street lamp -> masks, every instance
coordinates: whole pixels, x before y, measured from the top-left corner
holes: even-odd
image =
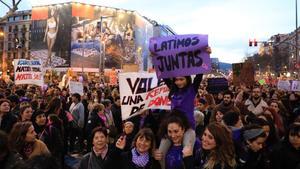
[[[4,79],[7,75],[7,62],[6,62],[7,60],[5,52],[6,47],[5,38],[5,34],[2,30],[0,33],[0,38],[3,39],[2,55],[2,78]]]

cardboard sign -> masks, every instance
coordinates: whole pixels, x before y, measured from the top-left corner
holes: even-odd
[[[277,88],[280,90],[290,91],[291,89],[291,85],[289,81],[285,80],[279,80],[277,84]]]
[[[152,59],[158,78],[168,78],[173,77],[193,75],[194,74],[207,73],[211,71],[211,61],[209,55],[205,50],[208,45],[208,35],[203,35],[191,34],[189,35],[178,35],[163,37],[155,37],[150,39],[149,49],[153,55]]]
[[[120,91],[121,104],[122,118],[123,120],[127,119],[132,116],[138,115],[141,111],[149,109],[170,109],[170,101],[168,97],[169,91],[168,87],[161,81],[157,79],[155,73],[130,73],[119,73],[119,80],[121,85],[119,85]]]
[[[15,84],[31,84],[41,86],[43,86],[44,82],[43,75],[42,64],[41,60],[34,60],[18,59],[14,59],[14,67],[15,77],[14,75]]]
[[[300,92],[300,81],[293,81],[292,84],[292,91]]]
[[[232,64],[233,74],[233,82],[235,86],[243,85],[250,86],[254,85],[255,83],[255,78],[254,80],[255,75],[255,71],[253,63],[249,62],[245,62],[247,63],[240,63]]]
[[[71,94],[77,93],[81,95],[82,97],[84,94],[83,88],[83,84],[82,82],[70,81],[69,85],[69,89]]]

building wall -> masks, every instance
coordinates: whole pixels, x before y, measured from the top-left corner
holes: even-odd
[[[2,67],[3,65],[3,60],[4,62],[5,60],[8,71],[12,72],[13,71],[13,67],[12,63],[13,59],[24,58],[29,58],[30,54],[30,45],[31,39],[30,35],[31,23],[31,12],[32,11],[29,10],[25,11],[21,11],[17,12],[12,16],[9,17],[5,22],[1,23],[2,27],[1,31],[5,32],[4,33],[4,38],[0,39],[0,50],[2,50],[1,55]],[[3,56],[3,52],[4,50],[4,54]]]

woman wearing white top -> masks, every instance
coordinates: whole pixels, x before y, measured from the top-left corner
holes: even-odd
[[[52,50],[53,47],[57,36],[59,22],[59,18],[57,14],[57,9],[55,8],[51,8],[50,11],[50,17],[47,21],[46,30],[45,29],[44,43],[47,39],[48,55],[48,56],[46,64],[47,65],[51,64]]]

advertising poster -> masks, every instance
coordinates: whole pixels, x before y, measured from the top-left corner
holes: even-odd
[[[40,7],[33,7],[32,10],[31,49],[31,59],[41,59],[43,63],[43,67],[53,68],[58,67],[70,67],[70,59],[71,21],[71,4],[66,3],[66,4],[55,5]]]
[[[120,69],[123,64],[135,63],[135,52],[136,48],[134,43],[135,33],[134,15],[131,11],[117,10],[113,8],[93,6],[82,4],[72,4],[72,21],[71,44],[71,66],[74,67],[99,68],[104,69],[109,69],[113,67]]]

